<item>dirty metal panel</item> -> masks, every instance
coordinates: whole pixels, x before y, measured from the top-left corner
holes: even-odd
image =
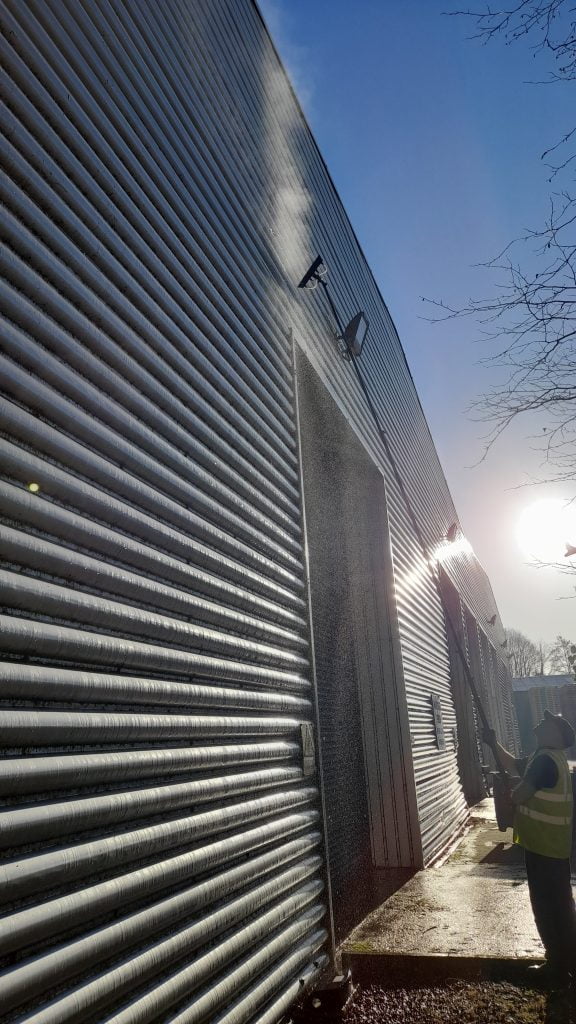
[[[323,754],[323,779],[334,918],[337,942],[381,901],[377,871],[409,863],[413,855],[405,764],[401,760],[402,730],[407,728],[405,709],[401,710],[389,647],[393,624],[388,597],[391,578],[387,548],[386,512],[383,479],[339,409],[302,352],[297,353],[298,412],[302,445],[304,506],[306,518],[316,680],[319,705],[319,738]]]

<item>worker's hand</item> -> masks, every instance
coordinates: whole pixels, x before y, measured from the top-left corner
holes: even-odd
[[[484,727],[482,734],[482,739],[484,743],[493,748],[497,743],[497,739],[496,734],[494,729],[488,727]]]

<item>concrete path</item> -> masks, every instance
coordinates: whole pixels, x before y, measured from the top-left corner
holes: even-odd
[[[512,844],[511,831],[503,833],[497,830],[492,800],[485,800],[474,809],[469,828],[451,855],[439,866],[420,871],[359,925],[343,944],[343,962],[352,968],[353,977],[376,982],[388,974],[429,971],[435,976],[496,977],[505,969],[524,968],[543,959],[543,950],[533,921],[524,870],[522,850]]]

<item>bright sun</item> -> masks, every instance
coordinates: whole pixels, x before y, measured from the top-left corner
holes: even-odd
[[[533,503],[524,510],[520,518],[517,529],[517,540],[524,554],[531,559],[543,562],[563,562],[567,543],[576,544],[576,507],[560,499],[544,499]]]

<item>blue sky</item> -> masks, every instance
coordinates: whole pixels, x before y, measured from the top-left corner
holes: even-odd
[[[504,625],[521,629],[533,639],[552,640],[558,632],[576,641],[575,578],[529,566],[516,540],[516,526],[522,510],[533,501],[552,496],[570,497],[576,488],[557,484],[520,486],[545,473],[529,439],[530,425],[517,424],[479,466],[484,428],[466,413],[470,401],[499,378],[497,368],[478,365],[487,350],[476,324],[465,321],[433,326],[422,318],[430,314],[421,296],[457,304],[490,293],[490,275],[473,265],[492,257],[526,228],[539,226],[546,214],[550,187],[540,154],[573,124],[573,85],[533,85],[544,78],[549,67],[525,46],[483,45],[470,39],[472,23],[442,14],[460,6],[450,0],[355,0],[261,0],[260,6],[350,218],[397,327],[465,531],[492,582]]]

